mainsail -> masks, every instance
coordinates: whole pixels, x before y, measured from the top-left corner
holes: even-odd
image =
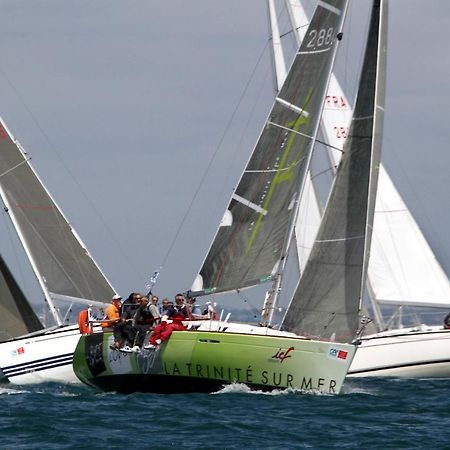
[[[19,286],[11,273],[2,256],[0,254],[0,341],[2,341],[15,337],[40,330],[44,328],[40,321],[34,312]]]
[[[8,130],[4,123],[0,118],[0,194],[25,250],[55,319],[60,326],[61,321],[53,305],[52,299],[83,300],[104,302],[110,299],[114,291],[107,279],[98,267],[34,171],[29,162],[29,158]]]
[[[341,31],[347,7],[347,0],[328,0],[319,2],[307,32],[307,36],[296,56],[284,84],[273,106],[259,139],[235,191],[193,289],[195,295],[232,290],[273,280],[277,272],[277,267],[284,255],[296,209],[296,205],[308,166],[331,69],[337,47],[338,35]]]
[[[358,317],[364,285],[371,239],[381,147],[384,107],[386,64],[386,30],[380,27],[387,27],[386,0],[374,0],[370,28],[354,114],[342,157],[318,233],[304,271],[283,321],[284,328],[295,333],[346,342],[352,339],[358,326]]]

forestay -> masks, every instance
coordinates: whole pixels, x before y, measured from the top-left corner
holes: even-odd
[[[0,254],[0,341],[2,341],[15,337],[43,329],[43,326],[31,307],[29,303],[14,278]]]
[[[232,290],[265,282],[274,279],[280,259],[283,258],[292,223],[296,204],[308,164],[337,44],[337,34],[341,31],[347,5],[347,0],[320,1],[307,32],[307,37],[296,56],[283,86],[273,106],[268,119],[228,207],[193,289],[195,295]]]
[[[345,342],[353,338],[358,326],[358,317],[367,266],[368,251],[370,247],[381,146],[384,109],[386,63],[386,37],[387,17],[379,18],[385,12],[385,1],[375,0],[373,8],[364,61],[355,109],[347,141],[344,147],[344,153],[338,169],[318,234],[302,277],[296,290],[283,322],[283,328],[300,334]]]
[[[0,126],[0,194],[17,232],[48,301],[51,307],[51,299],[60,298],[69,300],[82,299],[105,302],[110,299],[114,291],[62,213],[41,182],[29,163],[29,158],[9,132],[2,120]]]

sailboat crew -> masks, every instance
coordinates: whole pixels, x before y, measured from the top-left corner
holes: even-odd
[[[133,329],[135,333],[134,344],[133,351],[139,351],[142,346],[143,345],[146,333],[151,329],[156,319],[153,314],[151,308],[149,304],[149,300],[147,296],[142,296],[139,303],[140,305],[135,314],[133,320]]]
[[[185,304],[184,294],[178,293],[175,297],[175,304],[167,310],[166,315],[161,318],[161,323],[155,328],[150,337],[150,344],[144,347],[146,349],[156,349],[160,343],[170,338],[173,331],[184,331],[188,329],[182,322],[186,320],[192,320],[194,319],[189,306]]]
[[[120,316],[120,312],[122,301],[122,296],[115,294],[111,300],[111,304],[105,308],[105,316],[101,324],[101,328],[107,328],[112,326],[119,321]]]
[[[161,316],[158,305],[159,300],[158,296],[154,295],[152,295],[151,302],[148,308],[150,311],[152,315],[155,320],[155,323],[158,323]]]
[[[121,349],[128,346],[133,346],[136,332],[133,328],[133,319],[137,309],[139,308],[142,294],[132,292],[129,296],[122,304],[120,314],[120,321],[115,325],[113,330],[114,334],[114,349]]]

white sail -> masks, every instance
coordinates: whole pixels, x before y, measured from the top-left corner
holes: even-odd
[[[274,51],[271,53],[272,57],[272,66],[275,75],[273,79],[275,92],[278,93],[281,89],[283,83],[287,75],[285,60],[283,52],[276,14],[274,0],[268,0],[269,34]]]
[[[371,251],[371,258],[369,266],[370,283],[377,302],[404,305],[435,307],[450,307],[450,281],[435,257],[425,238],[410,212],[384,169],[380,167],[378,195],[376,206],[373,241]]]
[[[368,275],[373,300],[378,303],[435,307],[450,307],[450,283],[447,275],[442,268],[412,215],[382,164],[380,169],[371,252]],[[352,109],[336,77],[332,73],[321,122],[321,129],[326,141],[330,146],[329,151],[330,162],[335,168],[339,164],[342,148],[348,133],[348,127],[352,114]],[[309,254],[307,249],[310,249],[320,220],[317,216],[320,206],[314,204],[314,187],[309,187],[302,201],[296,232],[300,267],[303,267]],[[302,41],[308,20],[306,13],[299,0],[286,0],[286,5],[298,43]]]

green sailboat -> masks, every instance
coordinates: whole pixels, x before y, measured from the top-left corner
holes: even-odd
[[[298,212],[298,206],[311,158],[332,67],[340,40],[348,0],[320,0],[316,10],[284,84],[277,97],[254,150],[231,199],[221,224],[192,289],[192,296],[225,292],[272,281],[265,303],[267,323],[263,326],[216,320],[189,323],[189,331],[176,331],[156,349],[126,354],[109,348],[113,341],[112,333],[95,333],[81,337],[74,355],[74,370],[80,380],[101,390],[161,392],[212,392],[232,382],[244,383],[253,389],[297,389],[339,394],[356,349],[355,339],[359,326],[359,312],[366,273],[378,169],[384,93],[385,51],[379,40],[379,18],[385,4],[374,0],[371,23],[354,116],[344,153],[309,261],[288,308],[280,331],[269,327],[270,315],[276,301]]]

